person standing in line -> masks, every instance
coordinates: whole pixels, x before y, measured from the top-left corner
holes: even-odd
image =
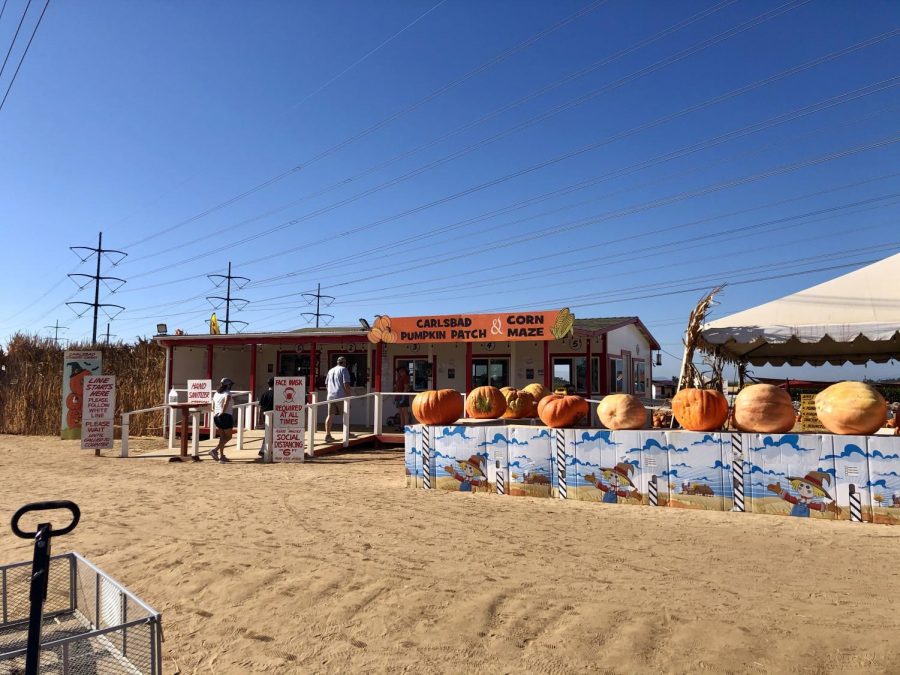
[[[396,396],[394,402],[399,412],[400,420],[400,431],[404,431],[406,426],[410,424],[410,397],[406,396]],[[410,392],[410,376],[407,367],[402,366],[398,366],[395,370],[394,392]]]
[[[217,446],[209,453],[214,461],[225,462],[229,461],[224,452],[224,448],[232,436],[233,424],[233,399],[231,393],[231,387],[235,383],[228,377],[222,379],[212,401],[214,423],[219,432],[219,440]]]
[[[263,424],[265,420],[265,412],[273,411],[274,407],[274,378],[270,377],[268,380],[268,389],[259,398],[259,404],[260,412],[263,416]],[[265,427],[261,446],[258,455],[260,459],[265,459],[266,443],[266,438]]]
[[[334,442],[331,432],[334,416],[343,416],[343,404],[331,401],[350,396],[351,375],[346,365],[346,357],[339,356],[335,366],[329,370],[326,376],[326,383],[328,406],[328,410],[325,422],[326,442]]]

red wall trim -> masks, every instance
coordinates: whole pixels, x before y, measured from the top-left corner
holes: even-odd
[[[465,387],[466,393],[471,392],[472,388],[472,362],[473,350],[471,342],[467,342],[465,349]]]

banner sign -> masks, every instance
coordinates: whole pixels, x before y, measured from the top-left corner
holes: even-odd
[[[115,414],[115,376],[104,376],[90,376],[85,379],[84,389],[83,421],[113,419]]]
[[[302,461],[304,453],[306,377],[279,377],[274,380],[273,395],[273,435],[272,454],[274,462]]]
[[[61,439],[80,439],[82,434],[82,417],[84,394],[84,383],[86,378],[92,375],[100,375],[102,371],[102,351],[64,351],[61,417]]]
[[[801,401],[800,406],[800,425],[802,431],[823,432],[828,432],[818,419],[815,408],[815,394],[800,394]]]
[[[112,418],[100,420],[83,420],[83,430],[81,440],[81,449],[105,449],[113,447],[114,424],[114,420]]]
[[[211,404],[212,400],[212,380],[187,380],[187,402],[193,405],[201,406]]]
[[[526,341],[550,341],[565,337],[572,332],[575,317],[567,308],[560,310],[530,312],[464,315],[442,315],[392,318],[384,315],[377,318],[368,334],[371,343],[407,343],[479,342]]]

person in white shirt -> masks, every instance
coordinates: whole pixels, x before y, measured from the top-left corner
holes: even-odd
[[[352,379],[350,372],[346,366],[346,359],[343,355],[337,358],[337,364],[329,370],[326,377],[327,401],[349,397],[351,393],[350,387]],[[331,432],[334,416],[341,416],[343,412],[343,403],[331,402],[328,405],[328,411],[325,422],[326,442],[334,442]]]
[[[214,461],[225,462],[229,461],[224,452],[225,446],[232,436],[233,422],[233,399],[231,394],[232,380],[226,377],[222,379],[219,387],[213,397],[212,402],[214,423],[219,432],[219,440],[216,448],[211,451],[210,455]]]

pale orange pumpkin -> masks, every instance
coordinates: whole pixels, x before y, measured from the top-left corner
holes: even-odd
[[[463,399],[460,393],[452,389],[443,389],[420,392],[414,398],[412,404],[412,412],[414,417],[424,425],[440,425],[451,424],[463,416]]]
[[[382,315],[377,318],[374,323],[374,327],[382,331],[391,331],[391,321],[390,317],[386,315]]]
[[[587,401],[580,396],[551,394],[542,399],[538,404],[538,414],[542,422],[547,426],[553,428],[561,428],[570,427],[577,423],[580,419],[588,414],[589,408]]]
[[[816,395],[815,404],[817,417],[826,429],[837,434],[854,434],[865,435],[872,434],[886,424],[887,409],[885,400],[879,392],[865,383],[845,381],[830,386]]]
[[[509,419],[519,419],[529,417],[536,406],[534,399],[530,393],[507,387],[506,387],[500,390],[506,400],[507,408],[502,417]]]
[[[474,389],[470,392],[466,398],[465,408],[466,416],[470,418],[481,419],[488,419],[499,418],[506,412],[506,399],[499,389],[492,386],[482,386]]]
[[[638,397],[628,394],[614,394],[605,396],[597,406],[597,413],[601,422],[606,428],[614,430],[630,430],[647,428],[648,412]]]
[[[795,414],[791,397],[785,390],[770,384],[753,384],[742,389],[735,398],[733,412],[734,425],[738,430],[746,432],[769,433],[786,433],[792,430],[795,423]]]
[[[692,431],[713,431],[721,429],[728,417],[728,402],[724,395],[719,390],[687,388],[679,391],[672,400],[672,411],[676,419],[684,429]]]
[[[522,388],[522,390],[532,395],[536,402],[538,402],[551,393],[540,383],[531,383]]]

